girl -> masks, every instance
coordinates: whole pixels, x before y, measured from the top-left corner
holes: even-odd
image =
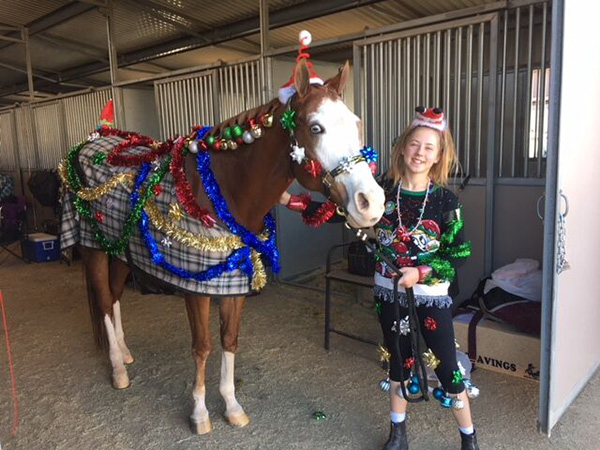
[[[383,450],[408,450],[406,427],[407,401],[402,397],[400,383],[407,383],[416,355],[411,354],[410,338],[407,326],[408,315],[405,288],[413,288],[420,326],[426,344],[434,356],[429,361],[442,385],[444,396],[452,398],[452,410],[459,427],[463,450],[479,449],[472,420],[468,398],[460,369],[457,363],[451,309],[452,300],[447,293],[455,275],[456,261],[470,255],[470,245],[462,243],[462,227],[461,210],[456,196],[444,187],[451,172],[457,164],[453,140],[441,109],[418,107],[415,119],[400,137],[393,149],[390,169],[382,183],[386,193],[385,214],[379,223],[374,226],[380,249],[402,272],[398,296],[400,316],[396,316],[398,309],[393,303],[393,273],[382,260],[376,264],[374,294],[385,343],[390,353],[390,404],[391,432]]]

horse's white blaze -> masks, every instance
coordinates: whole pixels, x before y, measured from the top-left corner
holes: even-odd
[[[125,342],[124,337],[124,333],[122,325],[120,306],[120,301],[117,300],[113,305],[113,314],[115,330],[116,337],[117,343],[121,351],[123,357],[123,361],[125,364],[129,364],[133,362],[133,358]]]
[[[359,128],[359,118],[349,110],[341,100],[326,99],[315,112],[308,116],[309,125],[320,124],[324,131],[318,135],[316,154],[323,167],[329,171],[335,169],[344,158],[358,155],[363,145]],[[383,190],[374,179],[367,163],[362,162],[352,166],[349,172],[341,174],[335,179],[345,187],[348,196],[346,207],[352,225],[363,227],[371,226],[380,219],[384,211],[385,196]]]
[[[243,408],[240,406],[235,397],[234,372],[234,366],[235,354],[231,352],[223,351],[222,354],[220,388],[220,392],[226,404],[226,409],[225,416],[239,416],[244,414]]]
[[[129,378],[123,360],[123,355],[117,341],[114,324],[108,314],[104,316],[104,323],[106,328],[109,345],[109,356],[112,368],[113,386],[119,389],[129,387]]]

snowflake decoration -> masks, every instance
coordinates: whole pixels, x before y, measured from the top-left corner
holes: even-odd
[[[292,159],[293,160],[299,164],[303,162],[305,158],[305,148],[295,144],[293,145],[292,146],[292,152],[290,152],[290,155]]]
[[[170,248],[172,244],[172,241],[167,237],[166,237],[162,239],[161,242],[162,245],[167,248]]]

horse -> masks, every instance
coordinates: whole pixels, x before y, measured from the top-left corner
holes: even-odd
[[[308,65],[303,59],[295,67],[295,95],[284,105],[277,99],[227,120],[210,129],[196,127],[192,134],[162,143],[131,133],[100,129],[71,151],[59,169],[68,193],[63,205],[63,240],[70,236],[79,245],[86,277],[88,298],[96,343],[107,346],[112,370],[112,386],[119,390],[130,386],[126,365],[134,361],[124,337],[120,305],[126,280],[132,269],[183,292],[192,336],[192,353],[196,367],[191,428],[198,435],[211,431],[209,412],[205,403],[205,365],[211,349],[209,329],[210,297],[220,297],[219,311],[222,358],[219,390],[225,402],[225,417],[231,425],[241,427],[249,424],[249,417],[235,398],[234,364],[245,297],[265,284],[266,276],[256,277],[262,266],[260,254],[270,256],[274,271],[277,265],[273,223],[268,219],[270,211],[294,179],[307,189],[322,193],[335,202],[353,227],[370,227],[381,218],[384,208],[384,195],[359,151],[362,146],[362,122],[343,103],[341,93],[348,78],[349,66],[347,62],[337,75],[320,85],[311,84]],[[217,264],[197,275],[180,268],[175,270],[167,260],[173,247],[185,248],[184,262],[195,259],[206,243],[193,230],[222,230],[214,239],[231,244],[227,249],[211,254],[211,260]],[[108,223],[122,227],[120,240],[110,241],[107,237]],[[104,167],[110,168],[112,178],[99,181],[92,179]],[[172,224],[187,215],[189,230]],[[240,283],[224,277],[235,272],[246,281]],[[130,197],[130,205],[117,198],[115,191]],[[213,270],[220,275],[207,281],[205,274]],[[170,193],[178,202],[159,201]],[[200,164],[210,157],[210,170]],[[78,226],[67,231],[69,221]],[[89,236],[88,242],[82,237],[85,229]],[[164,236],[160,246],[155,236]],[[145,266],[141,256],[152,261]],[[163,216],[168,208],[170,221]],[[133,230],[139,224],[139,235]]]

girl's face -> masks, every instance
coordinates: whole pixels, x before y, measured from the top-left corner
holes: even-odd
[[[428,174],[432,166],[440,160],[441,156],[439,137],[439,133],[434,129],[423,127],[418,127],[411,135],[402,151],[403,159],[405,167],[405,171],[413,175],[422,174]]]

